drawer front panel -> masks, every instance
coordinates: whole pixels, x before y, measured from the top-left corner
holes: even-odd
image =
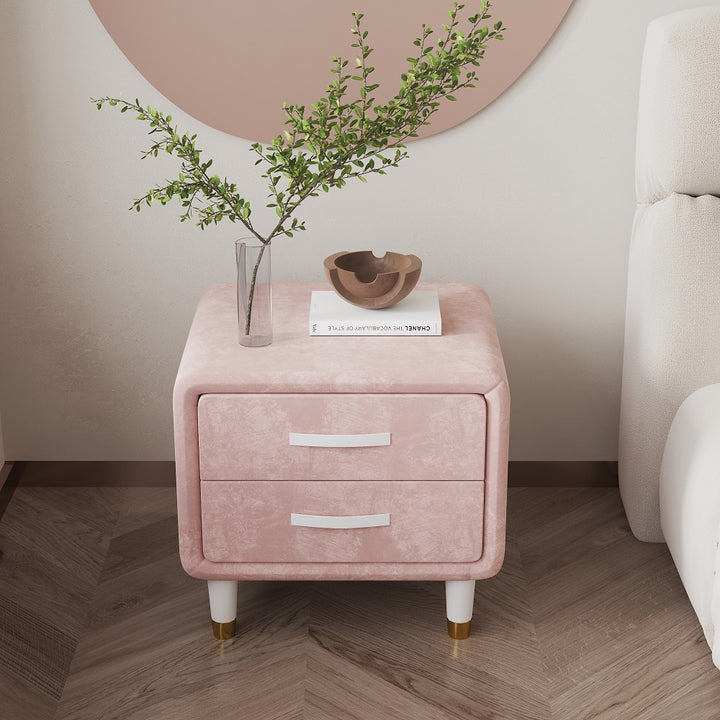
[[[487,405],[482,395],[304,394],[208,394],[200,397],[198,409],[200,477],[207,480],[483,480]]]
[[[473,562],[480,558],[483,545],[484,482],[447,481],[423,482],[330,482],[225,482],[209,481],[201,484],[203,555],[212,562]]]

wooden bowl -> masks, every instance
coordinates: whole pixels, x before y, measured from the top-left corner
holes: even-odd
[[[326,275],[336,292],[347,301],[358,306],[373,309],[378,309],[392,306],[407,296],[417,284],[421,271],[422,263],[418,256],[387,252],[382,257],[378,257],[370,250],[352,252],[344,251],[333,254],[325,259],[324,264]]]

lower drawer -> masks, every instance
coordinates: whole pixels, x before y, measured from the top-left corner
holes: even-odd
[[[203,555],[212,562],[473,562],[481,557],[483,544],[484,483],[480,481],[279,481],[244,481],[240,482],[206,481],[201,484]]]

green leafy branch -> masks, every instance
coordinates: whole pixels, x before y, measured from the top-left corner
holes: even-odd
[[[473,86],[477,76],[475,70],[483,57],[489,40],[501,40],[504,29],[500,21],[491,29],[480,24],[489,18],[490,3],[482,2],[478,13],[468,18],[469,27],[464,34],[459,27],[459,15],[465,6],[456,2],[448,13],[450,22],[442,27],[446,35],[434,44],[430,40],[433,30],[423,24],[421,37],[414,40],[418,55],[407,58],[408,70],[402,74],[400,90],[387,104],[377,106],[374,93],[380,86],[369,81],[374,69],[368,62],[373,49],[366,42],[368,33],[361,28],[363,13],[353,13],[355,42],[351,45],[359,51],[354,68],[348,69],[349,61],[338,57],[333,58],[333,80],[326,88],[325,96],[307,110],[305,106],[291,105],[285,107],[287,129],[266,148],[256,142],[252,147],[258,156],[257,164],[264,162],[269,166],[263,175],[269,182],[271,201],[268,207],[274,207],[279,218],[275,232],[291,235],[294,229],[305,229],[303,224],[287,227],[286,223],[305,199],[344,185],[353,177],[365,182],[365,174],[384,174],[389,167],[395,167],[408,155],[403,143],[416,135],[421,126],[428,124],[444,98],[454,102],[456,91]],[[360,86],[354,101],[346,100],[351,80]]]
[[[105,97],[92,100],[100,110],[107,105],[134,112],[137,119],[149,123],[153,142],[141,157],[157,157],[161,151],[177,157],[182,164],[178,176],[152,188],[130,206],[137,211],[158,201],[164,205],[177,197],[183,208],[181,222],[194,217],[201,229],[225,219],[240,223],[263,244],[269,244],[274,237],[305,230],[305,223],[293,216],[305,199],[344,185],[353,178],[365,181],[368,174],[383,174],[409,156],[403,143],[417,135],[420,128],[428,124],[443,100],[454,101],[457,91],[475,86],[477,68],[491,40],[503,40],[504,26],[498,21],[490,28],[482,23],[489,18],[490,2],[481,2],[477,13],[468,17],[463,32],[459,18],[465,6],[456,2],[448,12],[449,22],[442,26],[443,36],[434,41],[434,31],[423,24],[421,36],[415,39],[416,55],[407,58],[408,68],[402,73],[399,91],[386,104],[377,104],[375,93],[379,86],[372,82],[371,48],[367,43],[368,32],[362,28],[363,13],[353,13],[353,46],[358,52],[353,64],[340,57],[333,58],[332,77],[323,97],[309,108],[293,104],[284,106],[286,130],[265,147],[256,142],[251,147],[269,185],[268,205],[277,215],[276,224],[264,236],[253,228],[251,203],[239,194],[236,184],[211,173],[212,159],[203,161],[194,135],[179,132],[171,117],[154,108],[118,98]],[[350,99],[350,82],[358,88],[354,99]]]
[[[140,157],[156,157],[162,151],[180,158],[181,170],[176,178],[150,189],[140,198],[134,200],[131,207],[139,212],[144,206],[149,206],[158,200],[163,206],[176,197],[185,209],[179,218],[182,222],[196,215],[198,224],[202,229],[225,218],[233,222],[240,222],[259,239],[264,240],[253,228],[250,220],[251,204],[239,195],[236,185],[211,173],[212,159],[201,161],[201,152],[195,145],[196,135],[179,134],[177,127],[172,125],[172,116],[149,106],[143,107],[137,99],[133,102],[116,98],[106,97],[92,100],[100,110],[106,104],[119,107],[121,114],[130,111],[136,112],[136,119],[148,122],[150,126],[149,135],[160,135]]]

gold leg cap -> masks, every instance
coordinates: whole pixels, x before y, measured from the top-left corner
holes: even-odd
[[[212,623],[213,634],[216,639],[221,640],[233,638],[235,636],[236,628],[236,620],[231,620],[233,621],[223,623],[214,621]]]
[[[471,621],[460,623],[453,622],[448,619],[447,622],[448,633],[451,638],[458,640],[469,638],[471,626]]]

